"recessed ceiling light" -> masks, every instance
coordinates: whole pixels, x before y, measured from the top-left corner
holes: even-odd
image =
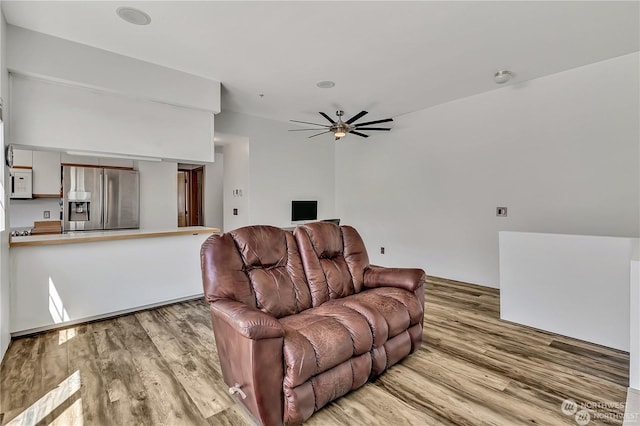
[[[138,9],[133,8],[129,7],[119,7],[116,11],[116,13],[120,18],[129,23],[137,25],[148,25],[151,21],[151,17],[146,13]]]
[[[332,81],[319,81],[316,85],[317,87],[326,89],[327,88],[333,88],[335,85],[336,84]]]
[[[506,83],[512,79],[513,75],[512,71],[506,70],[500,70],[494,74],[494,80],[496,84],[502,84]]]

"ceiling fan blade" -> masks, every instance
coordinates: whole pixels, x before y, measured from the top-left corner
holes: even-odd
[[[318,113],[328,120],[331,124],[335,124],[335,121],[331,118],[325,113],[321,112]]]
[[[393,121],[393,118],[386,118],[388,119],[384,119],[361,123],[354,125],[357,127],[359,127],[367,125],[376,124],[380,123],[389,122]]]
[[[364,110],[352,117],[350,119],[346,121],[346,124],[350,124],[354,122],[362,117],[367,114],[368,114],[368,112]]]
[[[316,134],[308,137],[308,138],[312,138],[326,133],[330,133],[332,131],[328,130],[327,131]]]
[[[392,129],[390,128],[378,128],[360,127],[355,128],[358,130],[377,131],[389,131]]]
[[[300,123],[308,124],[313,125],[324,127],[330,127],[329,125],[314,123],[303,121],[294,120],[290,120],[291,122]]]
[[[318,128],[305,128],[301,129],[290,129],[287,131],[316,131],[321,130]]]
[[[370,137],[369,136],[365,134],[355,131],[350,131],[349,133],[353,134],[366,138]]]

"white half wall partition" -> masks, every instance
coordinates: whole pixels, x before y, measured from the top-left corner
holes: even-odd
[[[626,351],[630,350],[630,262],[636,252],[640,239],[632,238],[533,233],[499,232],[500,283],[501,319]]]
[[[200,233],[196,230],[193,235],[173,235],[95,242],[91,241],[66,244],[11,247],[11,311],[10,330],[13,335],[21,335],[130,312],[146,308],[198,297],[202,294],[202,283],[199,259],[200,246],[211,233]],[[139,231],[109,231],[111,236],[115,232],[120,235]],[[169,235],[175,228],[164,229]]]

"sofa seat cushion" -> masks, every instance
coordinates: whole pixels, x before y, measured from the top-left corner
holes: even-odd
[[[332,368],[356,356],[362,355],[370,351],[373,347],[373,338],[371,329],[365,317],[356,311],[340,304],[335,300],[297,314],[279,319],[284,329],[284,344],[283,351],[285,367],[284,385],[290,388],[298,386],[315,376]]]
[[[367,290],[347,297],[331,300],[316,308],[312,308],[279,320],[284,330],[284,345],[283,350],[285,365],[284,385],[290,388],[298,386],[315,376],[328,370],[352,358],[381,347],[389,340],[399,335],[422,321],[423,307],[415,293],[399,288],[384,287]]]
[[[388,340],[398,335],[413,326],[422,322],[424,308],[417,295],[413,292],[399,288],[387,287],[381,287],[368,290],[345,298],[332,301],[355,310],[366,318],[372,330],[374,348],[381,347]]]

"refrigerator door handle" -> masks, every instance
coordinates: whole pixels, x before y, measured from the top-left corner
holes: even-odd
[[[106,198],[105,183],[106,175],[102,172],[101,172],[99,181],[100,183],[100,190],[102,206],[101,205],[100,211],[101,219],[100,217],[101,228],[104,229],[106,224],[105,210],[104,205],[105,207]]]
[[[104,184],[105,186],[103,191],[104,195],[104,200],[103,209],[105,217],[104,222],[104,228],[106,229],[109,222],[109,176],[106,171],[107,170],[103,170],[104,176]]]

